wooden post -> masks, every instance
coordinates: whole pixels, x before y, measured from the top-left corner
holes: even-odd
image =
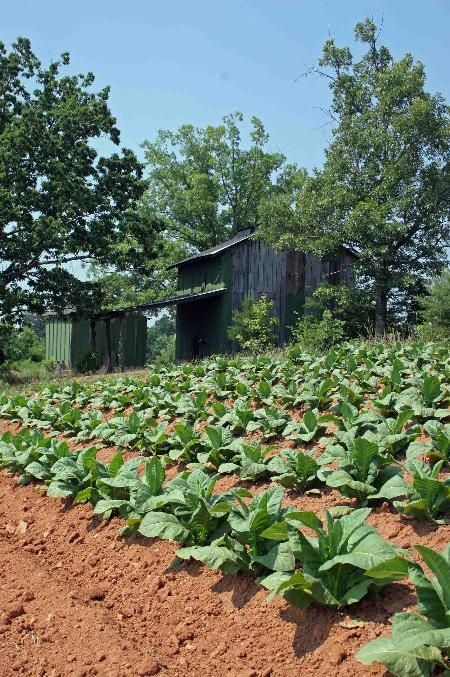
[[[118,358],[119,362],[119,366],[122,372],[124,371],[125,343],[125,314],[120,319],[119,335]]]
[[[112,371],[112,360],[111,339],[111,335],[110,318],[105,319],[106,346],[107,350],[106,359],[106,369],[108,373]]]
[[[91,318],[90,321],[90,340],[91,352],[94,353],[96,352],[96,324],[95,319]]]

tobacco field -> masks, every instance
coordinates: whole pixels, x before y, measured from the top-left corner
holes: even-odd
[[[321,357],[299,352],[292,356],[222,357],[130,375],[55,383],[29,395],[0,395],[0,463],[3,489],[13,486],[15,496],[38,497],[42,511],[58,509],[58,522],[82,509],[93,530],[106,530],[112,542],[144,549],[147,545],[168,542],[172,550],[161,572],[163,583],[180,581],[190,574],[200,581],[227,581],[230,590],[246,581],[266,618],[295,618],[298,634],[314,633],[315,623],[327,629],[318,640],[328,641],[330,664],[317,642],[313,647],[287,641],[283,628],[289,621],[277,620],[268,643],[269,668],[256,658],[257,644],[248,643],[235,656],[229,646],[220,653],[196,648],[195,638],[204,625],[202,608],[192,608],[188,586],[178,589],[176,601],[179,622],[189,615],[191,629],[173,655],[162,650],[146,668],[116,661],[81,667],[79,674],[273,674],[394,674],[400,677],[443,674],[450,669],[450,349],[434,344],[377,344],[347,343]],[[148,589],[139,577],[130,584],[152,605],[164,586]],[[24,674],[51,674],[51,664],[25,663],[16,668]],[[26,612],[3,616],[1,642]],[[255,611],[252,634],[263,641],[268,630]],[[384,600],[383,622],[368,616]],[[220,635],[221,615],[210,614],[208,628],[215,625]],[[100,602],[117,583],[107,578]],[[1,526],[2,543],[14,535]],[[242,616],[251,598],[238,606]],[[157,646],[173,640],[159,636]],[[126,634],[133,633],[131,613]],[[22,638],[34,633],[25,627]]]

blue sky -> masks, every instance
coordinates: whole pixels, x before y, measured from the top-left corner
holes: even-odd
[[[153,139],[160,128],[173,129],[185,122],[197,125],[218,124],[224,114],[236,110],[261,117],[270,134],[272,150],[283,152],[289,159],[309,168],[320,164],[330,130],[320,109],[328,104],[328,90],[324,80],[297,78],[320,54],[322,44],[330,33],[341,44],[351,44],[354,24],[368,15],[383,23],[383,41],[397,57],[409,50],[426,65],[428,90],[441,92],[450,100],[448,83],[450,7],[449,0],[314,0],[168,0],[164,2],[151,0],[77,0],[17,0],[7,3],[2,1],[0,39],[8,44],[20,34],[29,37],[36,52],[43,61],[57,58],[62,51],[70,51],[74,72],[94,71],[98,86],[111,85],[111,107],[118,120],[123,143],[139,152],[139,144],[145,139]]]

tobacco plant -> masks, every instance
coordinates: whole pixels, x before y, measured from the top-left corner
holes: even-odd
[[[398,613],[393,616],[391,637],[380,637],[363,646],[356,655],[357,660],[366,665],[371,665],[376,662],[381,663],[396,677],[428,677],[436,668],[441,673],[447,674],[450,668],[450,545],[441,553],[424,546],[414,546],[434,576],[427,576],[419,564],[409,563],[408,571],[411,582],[415,585],[420,615],[413,613]]]

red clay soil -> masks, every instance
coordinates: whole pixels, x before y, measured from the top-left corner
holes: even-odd
[[[289,677],[293,675],[383,675],[383,669],[362,667],[353,657],[361,644],[389,631],[389,616],[414,605],[415,598],[407,584],[395,584],[341,614],[315,606],[301,612],[279,599],[268,604],[265,593],[246,575],[224,576],[192,562],[173,570],[169,569],[177,547],[174,543],[138,538],[124,540],[118,536],[119,520],[106,523],[93,516],[89,506],[80,505],[73,507],[43,495],[38,486],[18,486],[14,477],[0,473],[0,675],[56,676],[63,675],[104,675],[110,677],[141,675],[257,677],[265,675]],[[370,520],[397,544],[404,546],[418,542],[441,548],[450,536],[450,529],[404,521],[397,515],[380,512]]]

